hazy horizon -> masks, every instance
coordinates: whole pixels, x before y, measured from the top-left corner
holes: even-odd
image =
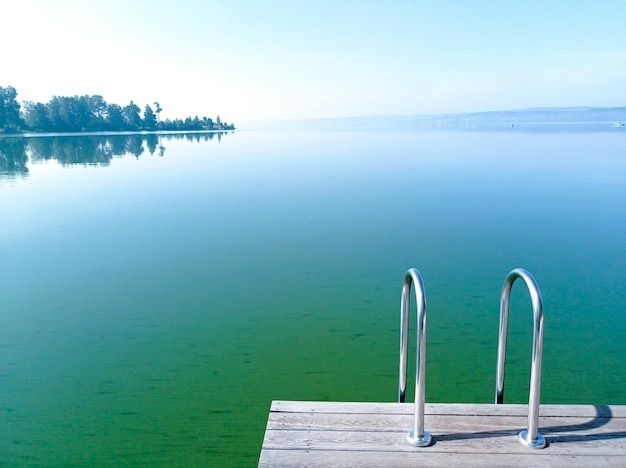
[[[608,107],[626,105],[626,2],[614,0],[593,1],[587,0],[511,3],[480,0],[471,3],[462,1],[334,2],[249,2],[137,1],[6,0],[2,7],[7,20],[0,31],[0,42],[10,45],[3,52],[0,86],[15,86],[20,101],[48,102],[53,96],[102,95],[106,101],[125,105],[132,100],[141,107],[159,101],[165,118],[205,115],[235,122],[396,115],[468,113],[525,108],[589,106]]]

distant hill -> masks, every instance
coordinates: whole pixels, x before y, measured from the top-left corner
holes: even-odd
[[[446,129],[489,130],[519,127],[528,130],[546,130],[570,128],[593,130],[612,128],[615,122],[626,122],[626,107],[569,107],[567,108],[533,108],[503,111],[426,115],[389,115],[320,119],[280,120],[262,123],[258,127],[272,129],[279,129],[370,130],[383,130],[396,129],[400,130],[421,129]]]
[[[572,107],[568,108],[535,108],[506,111],[498,111],[464,114],[453,114],[445,117],[453,121],[467,121],[493,123],[499,122],[506,123],[524,122],[531,123],[582,123],[615,122],[626,120],[626,107],[614,107],[610,108],[600,107]]]

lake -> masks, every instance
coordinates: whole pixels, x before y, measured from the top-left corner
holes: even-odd
[[[626,404],[626,131],[609,127],[588,132],[575,126],[534,131],[518,127],[496,131],[239,131],[227,134],[0,137],[0,464],[11,466],[256,466],[271,400],[394,401],[397,397],[400,294],[405,270],[415,266],[423,274],[428,304],[427,402],[492,402],[494,393],[500,293],[506,273],[519,266],[532,272],[540,287],[546,309],[541,403]],[[523,282],[515,282],[511,301],[505,403],[527,403],[533,310]],[[409,368],[414,370],[414,352],[410,352]]]

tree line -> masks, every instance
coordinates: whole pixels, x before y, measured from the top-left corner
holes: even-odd
[[[154,102],[154,109],[148,104],[144,107],[143,114],[140,107],[131,100],[129,104],[123,107],[117,104],[106,102],[101,95],[65,96],[55,96],[47,103],[34,102],[30,101],[18,102],[16,89],[12,86],[0,87],[0,133],[17,133],[25,131],[42,132],[82,132],[105,131],[152,131],[235,130],[235,125],[222,121],[218,115],[215,120],[208,117],[188,117],[184,119],[160,119],[161,107],[158,102]]]

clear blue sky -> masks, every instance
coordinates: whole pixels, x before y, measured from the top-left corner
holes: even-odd
[[[54,95],[100,94],[109,102],[125,105],[132,99],[141,107],[159,100],[165,117],[209,116],[235,122],[290,118],[311,118],[391,114],[424,114],[575,105],[626,106],[626,0],[508,0],[352,1],[124,0],[2,0],[0,7],[0,86],[16,86],[19,99],[46,102]]]

